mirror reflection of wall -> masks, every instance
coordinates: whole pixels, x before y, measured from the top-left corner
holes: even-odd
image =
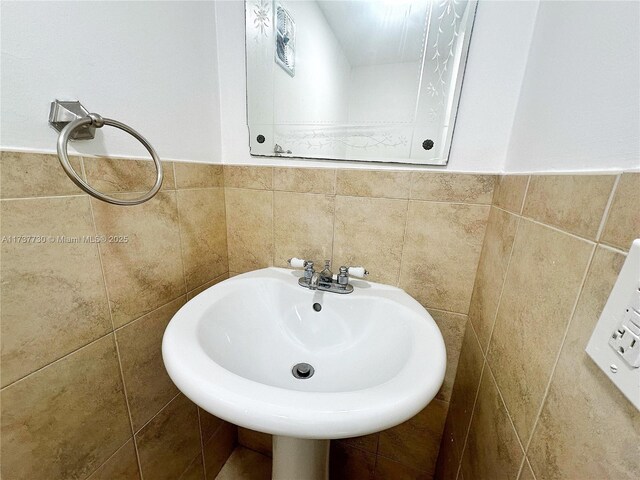
[[[275,143],[292,152],[291,156],[418,163],[446,164],[465,57],[475,6],[474,2],[448,0],[433,2],[426,0],[282,0],[272,3],[265,0],[247,1],[247,80],[252,155],[274,155]],[[282,51],[287,44],[290,57],[285,61]],[[265,136],[264,144],[256,141],[258,134]],[[291,23],[285,29],[283,19]]]

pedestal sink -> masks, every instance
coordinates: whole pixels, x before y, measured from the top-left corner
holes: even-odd
[[[240,426],[274,435],[273,479],[328,479],[329,440],[368,434],[394,426],[414,416],[434,398],[443,381],[446,365],[446,353],[441,333],[430,315],[419,303],[399,288],[360,280],[352,281],[354,292],[346,295],[308,290],[297,285],[301,272],[277,268],[268,268],[239,275],[209,288],[185,304],[175,315],[165,331],[162,349],[165,366],[174,383],[192,401],[210,413]]]

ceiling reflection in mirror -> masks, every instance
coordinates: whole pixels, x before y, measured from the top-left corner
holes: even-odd
[[[251,155],[411,163],[415,164],[446,165],[448,158],[476,6],[476,1],[452,0],[290,0],[284,1],[246,0],[246,46],[248,118]]]

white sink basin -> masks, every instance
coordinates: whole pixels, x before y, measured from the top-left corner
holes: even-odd
[[[442,384],[446,366],[445,346],[439,329],[427,311],[403,290],[382,284],[354,280],[355,292],[345,295],[310,290],[297,285],[302,272],[276,268],[268,268],[237,276],[211,287],[191,300],[177,312],[165,331],[162,348],[165,366],[173,381],[184,394],[206,411],[235,424],[271,434],[302,439],[333,439],[362,435],[392,427],[412,417],[432,400]],[[301,361],[312,365],[316,372],[310,378],[298,379],[292,373],[292,368]],[[313,309],[319,303],[320,311]]]

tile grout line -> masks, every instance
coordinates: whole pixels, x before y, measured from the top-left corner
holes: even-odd
[[[203,439],[203,464],[204,462],[204,446],[208,445],[211,440],[223,429],[225,424],[233,425],[236,429],[236,437],[234,447],[231,453],[227,458],[223,464],[223,468],[226,463],[237,447],[239,446],[243,447],[260,454],[265,455],[258,451],[243,445],[238,442],[238,437],[237,433],[238,429],[238,426],[224,420],[220,419],[222,422],[216,428],[212,434],[205,440]]]
[[[14,197],[0,198],[0,201],[37,200],[76,197],[90,197],[90,195],[83,193],[78,193],[76,194],[68,194],[36,196]],[[187,187],[163,188],[157,193],[166,192],[174,192],[180,190],[184,190],[195,191],[212,189],[217,188],[224,188],[220,186],[212,185],[211,186],[193,187]],[[138,193],[140,194],[147,193],[147,191],[137,190],[121,190],[119,191],[107,191],[108,194],[134,194]],[[240,189],[245,189],[256,190],[251,188],[241,187],[234,187]]]
[[[454,480],[458,480],[460,477],[461,468],[462,462],[462,454],[460,450],[460,446],[456,447],[455,442],[456,442],[455,438],[455,434],[453,434],[454,448],[456,448],[457,454],[458,454],[458,458]]]
[[[518,432],[513,421],[511,413],[510,413],[499,386],[490,366],[487,361],[487,367],[492,380],[498,393],[501,402],[504,407],[506,414],[517,440],[523,454],[523,461],[526,457],[526,450]],[[516,477],[517,479],[520,473],[522,467],[522,460]]]
[[[539,408],[537,413],[526,445],[525,454],[526,455],[531,444],[539,419],[547,399],[548,393],[550,389],[555,373],[570,327],[573,322],[577,308],[585,286],[589,272],[593,264],[597,245],[593,245],[592,249],[584,270],[580,286],[576,294],[576,297],[567,321],[559,348],[556,354],[555,358],[540,404]]]
[[[154,313],[166,307],[170,304],[178,300],[187,294],[182,294],[177,297],[172,299],[148,312],[118,327],[115,327],[114,332],[120,331],[132,325],[145,317]]]
[[[136,434],[137,435],[148,425],[163,411],[179,396],[180,396],[182,392],[178,391],[179,392],[175,395],[162,406],[153,416],[142,425],[139,429],[135,430],[133,436],[135,441]]]
[[[127,410],[128,415],[132,434],[133,442],[141,480],[144,480],[138,448],[137,443],[135,439],[135,431],[134,429],[129,399],[129,395],[127,389],[123,370],[120,350],[116,330],[115,332],[115,328],[113,332],[114,338],[114,344],[116,348],[116,352],[118,361],[118,365],[120,373]]]
[[[494,186],[493,195],[491,196],[491,200],[490,205],[494,206],[496,202],[496,198],[500,191],[501,190],[502,182],[504,175],[498,174],[496,176],[495,174]]]
[[[49,199],[57,198],[74,197],[89,196],[88,194],[81,192],[74,194],[68,193],[56,195],[57,194],[37,196],[14,197],[0,198],[0,201],[9,200],[7,201],[24,200]],[[175,181],[176,176],[175,167],[176,161],[167,161],[172,164],[172,169],[174,173],[174,186],[163,188],[159,191],[169,192],[167,191],[188,190],[202,190],[212,188],[222,188],[218,185],[214,185],[201,187],[178,187]],[[111,194],[146,193],[148,191],[138,190],[125,190],[123,191],[110,191],[104,192]],[[81,166],[83,175],[82,179],[86,181],[86,173],[84,167],[84,156],[78,156],[81,162]],[[177,162],[192,165],[197,165],[201,164],[209,166],[217,166],[217,164],[211,164],[199,162]],[[124,161],[140,161],[126,158],[115,158]],[[104,157],[107,158],[114,158],[112,157]]]
[[[528,465],[529,469],[533,476],[533,480],[537,480],[537,477],[533,471],[533,469],[527,455],[526,454],[524,459],[523,466],[523,470],[525,465]]]
[[[224,175],[222,175],[222,186],[220,187],[222,195],[223,203],[222,208],[223,212],[223,216],[225,229],[224,228],[225,248],[223,253],[226,265],[226,270],[221,276],[226,274],[229,279],[229,259],[228,248],[229,242],[228,238],[227,215],[227,203],[226,190],[224,186]],[[189,295],[189,292],[186,293]]]
[[[558,226],[553,225],[536,219],[528,216],[523,213],[518,213],[512,212],[496,205],[491,205],[494,207],[506,213],[517,216],[523,219],[561,233],[563,233],[577,239],[585,241],[594,244],[599,243],[599,239],[591,239],[587,237],[565,230]],[[522,207],[524,209],[524,199]]]
[[[275,233],[276,229],[275,212],[275,205],[276,197],[274,192],[272,189],[267,191],[269,191],[271,195],[271,265],[268,266],[276,266],[276,246]],[[273,182],[273,170],[272,172],[272,184]]]
[[[102,340],[106,337],[114,333],[113,329],[86,344],[79,347],[59,358],[35,370],[4,386],[0,389],[0,393],[18,383],[23,381],[40,372],[65,359],[71,355],[92,345]]]
[[[527,181],[522,200],[518,214],[521,215],[523,214],[526,201],[529,191],[530,186],[532,179],[532,175],[529,175]]]
[[[428,473],[428,470],[424,470],[420,468],[408,465],[402,461],[392,457],[388,455],[383,454],[379,452],[379,434],[378,436],[375,452],[367,449],[361,446],[347,443],[348,444],[342,444],[344,448],[351,449],[367,454],[375,456],[374,473],[379,458],[385,459],[417,471],[423,473]],[[254,451],[258,451],[250,448],[243,445],[243,447],[248,448]],[[331,441],[339,441],[343,439],[335,439]],[[375,432],[378,434],[383,432]]]
[[[48,200],[60,198],[90,197],[85,193],[79,193],[77,194],[48,195],[40,196],[13,197],[1,198],[0,197],[0,201],[5,202],[11,202],[23,200]]]
[[[299,194],[332,197],[360,198],[375,199],[382,199],[404,201],[411,201],[421,203],[434,204],[463,205],[481,207],[489,207],[493,205],[489,202],[482,203],[476,202],[468,202],[457,200],[430,200],[411,198],[399,196],[375,195],[353,195],[338,193],[308,192],[303,192],[291,189],[274,190],[274,189],[259,188],[240,186],[225,186],[224,189],[237,190],[245,190],[271,192],[294,193]],[[182,188],[169,191],[202,189],[209,188],[217,188],[215,187],[202,187],[200,188]]]
[[[621,174],[616,176],[616,177],[613,185],[604,211],[601,220],[598,230],[596,234],[596,241],[599,242],[603,233],[610,213],[611,208],[619,183],[621,179]]]
[[[229,225],[230,225],[229,218],[230,218],[227,199],[227,187],[223,186],[224,191],[225,203],[225,222],[227,245],[227,264],[229,275],[231,272],[231,265],[230,244],[229,240],[230,236]],[[223,185],[225,184],[223,175]]]
[[[370,478],[375,478],[376,472],[377,472],[379,457],[377,449],[378,451],[379,440],[378,443],[376,446],[376,452],[374,455],[373,474]]]
[[[526,452],[523,451],[523,457],[521,461],[519,466],[518,471],[515,478],[516,480],[520,480],[525,462],[527,457]]]
[[[233,190],[244,190],[259,191],[268,192],[279,191],[293,193],[310,193],[308,192],[298,192],[290,190],[275,190],[272,188],[257,187],[245,186],[228,186],[225,184],[224,188],[230,189]]]
[[[405,217],[404,228],[403,230],[402,245],[400,257],[400,263],[397,276],[396,286],[400,286],[405,258],[405,253],[407,241],[407,235],[409,222],[410,200],[408,199],[406,200]],[[411,183],[410,188],[411,190]]]
[[[187,472],[188,472],[192,465],[194,465],[197,460],[199,455],[196,455],[190,462],[185,469],[180,475],[177,480],[182,480],[184,479]],[[205,472],[203,477],[201,478],[206,479],[206,472]],[[204,464],[203,466],[203,472],[204,470]]]
[[[493,204],[489,203],[484,203],[470,202],[446,200],[431,200],[419,199],[403,197],[393,197],[381,195],[354,195],[336,194],[336,196],[346,197],[351,198],[359,198],[382,199],[404,201],[410,201],[419,203],[424,204],[435,204],[458,205],[463,206],[461,205],[480,207],[489,207]]]
[[[270,169],[270,178],[271,176],[270,189],[263,189],[271,193],[271,256],[271,264],[268,266],[276,266],[276,238],[275,234],[276,230],[275,212],[276,212],[275,206],[276,198],[274,187],[275,171],[275,167],[265,167]]]
[[[461,459],[462,457],[460,456],[460,460],[457,467],[456,471],[455,480],[460,480],[462,460]]]
[[[521,214],[504,208],[499,206],[495,204],[492,204],[491,207],[496,208],[496,209],[514,216],[520,217],[521,215]]]
[[[509,254],[500,292],[498,300],[489,335],[483,356],[485,356],[488,361],[488,356],[495,328],[497,322],[498,314],[502,301],[504,291],[513,256],[517,237],[523,218],[516,214],[516,228],[515,228],[513,240]]]
[[[611,243],[604,241],[600,240],[602,241],[597,242],[597,245],[604,248],[605,247],[610,250],[623,254],[626,256],[627,255],[629,251],[628,249],[624,249],[621,247],[614,245]]]
[[[408,465],[402,461],[385,454],[375,453],[375,461],[376,459],[375,465],[377,466],[378,459],[382,459],[391,461],[398,464],[402,466],[421,473],[429,473],[429,468],[427,470],[410,465]],[[367,453],[372,454],[374,453],[363,449],[356,446],[351,446],[351,445],[347,448],[351,448]]]
[[[179,240],[180,256],[181,263],[183,276],[184,292],[185,296],[188,292],[186,276],[186,268],[184,259],[185,253],[184,255],[182,228],[181,221],[179,196],[177,190],[175,192],[176,208],[178,227]],[[174,167],[174,180],[177,184],[175,177],[175,164]]]
[[[335,241],[337,225],[337,200],[336,196],[332,197],[333,201],[333,222],[331,246],[331,255],[332,267],[336,268],[334,264],[336,260],[335,255]]]
[[[458,469],[458,474],[461,472],[462,465],[464,454],[467,448],[468,439],[471,431],[471,425],[474,417],[476,406],[478,400],[480,388],[483,376],[485,375],[485,369],[488,368],[487,360],[483,355],[483,363],[480,374],[478,382],[474,396],[474,400],[466,427],[464,429],[464,437],[462,440],[462,446],[460,450],[460,455]],[[474,334],[475,337],[475,331]]]
[[[182,294],[177,297],[168,301],[168,302],[132,320],[121,326],[117,327],[113,330],[109,331],[106,333],[85,344],[80,346],[58,358],[46,364],[2,387],[0,391],[2,391],[23,380],[47,368],[52,365],[61,361],[83,349],[103,339],[107,336],[115,333],[136,322],[142,318],[159,310],[165,307],[169,304],[175,301],[186,294]],[[223,274],[219,276],[225,275]]]
[[[593,245],[597,244],[599,242],[596,240],[587,238],[565,230],[556,226],[548,224],[530,217],[524,216],[520,217],[525,220],[540,226],[545,227],[556,232],[564,234],[573,238],[579,240],[589,243]]]
[[[524,215],[519,214],[494,205],[493,207],[503,212],[511,215],[516,216],[530,222],[550,229],[555,231],[592,244],[601,243],[600,241],[592,239],[564,230],[560,227],[549,224]],[[619,247],[612,246],[612,247],[619,248]]]
[[[410,171],[409,174],[409,183],[408,200],[413,199],[414,187],[415,182],[416,172]]]
[[[474,340],[482,355],[483,365],[482,365],[477,387],[475,392],[473,405],[471,411],[468,423],[465,428],[465,432],[464,437],[461,441],[462,445],[460,449],[460,463],[462,462],[462,458],[467,441],[471,423],[477,400],[482,377],[486,363],[486,359],[484,355],[478,338],[472,323],[468,321],[468,329],[470,326]]]
[[[204,438],[202,426],[201,409],[196,405],[197,414],[198,418],[198,425],[201,449],[200,454],[202,460],[204,477],[206,480],[206,467],[204,453]]]
[[[184,187],[168,188],[160,190],[162,191],[176,191],[180,190],[197,191],[213,189],[220,188],[224,188],[218,185],[208,185],[206,186],[200,186]],[[143,193],[145,192],[141,192],[139,193]]]
[[[378,442],[376,443],[376,447],[375,451],[371,451],[360,445],[355,444],[346,442],[346,443],[342,441],[347,440],[354,438],[359,438],[357,437],[346,437],[348,438],[336,439],[330,439],[330,442],[336,442],[344,448],[348,449],[352,449],[369,454],[374,455],[379,455],[385,458],[390,458],[378,453]],[[383,432],[374,432],[365,436],[374,435],[379,439],[379,434]]]
[[[120,350],[113,317],[113,313],[105,271],[100,245],[98,242],[97,247],[98,254],[108,306],[111,323],[112,327],[113,341],[116,351],[120,376],[123,388],[123,392],[132,435],[133,442],[139,473],[142,480],[144,480],[142,470],[137,444],[135,437],[133,422],[127,389],[123,370]],[[88,199],[94,231],[94,235],[98,236],[93,204],[90,198]],[[82,171],[86,179],[84,160],[81,156]]]
[[[95,474],[98,470],[108,463],[111,459],[115,457],[118,452],[130,441],[132,441],[132,443],[136,443],[135,442],[132,435],[121,445],[116,449],[112,455],[111,455],[103,462],[97,467],[88,474],[85,478],[85,480],[89,480],[91,476]]]
[[[623,250],[618,247],[612,246],[605,243],[597,243],[596,247],[604,249],[608,251],[626,256],[628,256],[628,251]]]
[[[594,255],[596,244],[591,241],[588,242],[592,244],[592,249],[591,256],[584,274],[578,297],[569,318],[557,356],[544,394],[541,403],[533,428],[526,442],[526,447],[523,443],[512,419],[497,382],[494,376],[494,382],[498,391],[519,443],[523,451],[523,459],[520,464],[518,472],[518,478],[522,471],[524,463],[527,453],[540,413],[545,402],[548,391],[568,330],[572,318],[576,308],[578,299],[582,290],[588,269]],[[585,239],[537,221],[524,217],[521,213],[518,217],[518,222],[506,270],[493,324],[485,357],[485,361],[491,370],[488,362],[488,358],[491,342],[492,341],[500,306],[504,292],[506,281],[510,267],[517,236],[522,220],[529,220],[544,227],[552,229],[579,239],[585,241]],[[531,179],[530,175],[521,206],[521,212],[523,212]]]
[[[491,217],[493,205],[489,205],[488,211],[484,223],[484,231],[480,252],[478,256],[478,260],[474,272],[473,277],[474,281],[471,290],[471,294],[469,298],[466,315],[469,316],[471,308],[471,304],[473,299],[473,294],[475,291],[475,286],[478,279],[478,274],[480,270],[480,265],[484,250],[489,229],[489,221]]]
[[[468,438],[471,430],[471,426],[480,389],[480,386],[485,369],[488,367],[488,353],[499,308],[502,299],[502,295],[506,281],[507,276],[515,243],[515,239],[520,222],[520,217],[516,215],[517,219],[516,230],[514,233],[514,241],[511,248],[507,265],[495,314],[485,353],[479,340],[473,324],[470,320],[468,322],[475,340],[479,348],[483,358],[483,363],[478,383],[475,394],[472,408],[468,423],[465,428],[465,432],[464,439],[462,439],[462,446],[460,450],[460,456],[458,468],[458,476],[461,470],[463,456],[466,449]]]
[[[28,378],[46,368],[76,353],[80,350],[86,348],[112,334],[114,335],[114,344],[116,348],[121,379],[129,416],[129,420],[132,433],[130,438],[133,442],[136,454],[136,458],[141,477],[142,473],[138,450],[135,440],[135,433],[139,433],[134,431],[127,392],[122,369],[119,347],[117,340],[117,332],[127,326],[151,313],[164,307],[184,294],[176,298],[170,300],[166,303],[136,318],[116,329],[114,324],[108,290],[106,286],[106,279],[99,245],[97,245],[98,251],[98,256],[100,263],[103,282],[107,299],[112,329],[106,333],[88,343],[77,348],[57,359],[10,383],[2,388],[2,390]],[[91,200],[87,196],[89,203],[92,218],[94,233],[98,232]],[[125,445],[123,444],[114,454]],[[71,197],[81,197],[75,195]],[[97,467],[100,468],[104,463]],[[52,197],[56,199],[61,197]],[[96,471],[94,470],[90,475]]]
[[[374,476],[377,468],[377,461],[380,450],[380,432],[377,433],[376,438],[375,457],[374,472]]]
[[[336,191],[337,193],[337,169],[333,168],[333,185],[332,192],[326,196],[331,197],[333,204],[333,218],[331,248],[331,257],[332,267],[335,267],[335,241],[337,210]]]
[[[428,307],[423,307],[429,311],[434,311],[438,312],[447,313],[459,316],[468,317],[468,314],[444,309],[440,308]]]
[[[186,293],[187,297],[195,291],[203,287],[209,283],[213,282],[220,279],[224,280],[226,279],[222,279],[222,277],[227,276],[228,279],[229,271],[226,271],[205,282],[195,287]],[[177,299],[175,299],[171,301],[175,301]],[[132,322],[137,320],[139,319],[137,319],[132,321]]]

